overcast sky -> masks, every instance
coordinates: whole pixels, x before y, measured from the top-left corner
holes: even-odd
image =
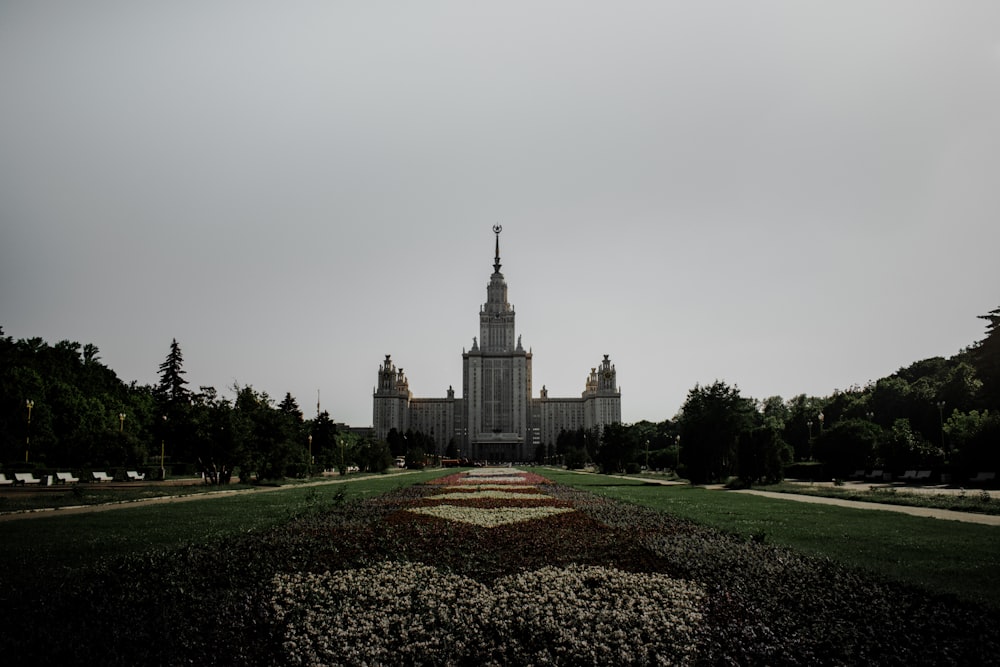
[[[461,352],[472,345],[493,262],[493,224],[502,224],[501,259],[523,344],[534,351],[534,395],[579,396],[590,368],[608,354],[617,367],[625,422],[673,418],[692,387],[722,379],[750,397],[824,395],[884,376],[921,358],[952,355],[986,335],[982,315],[1000,305],[1000,4],[994,0],[599,2],[438,2],[27,0],[0,3],[0,323],[6,335],[93,343],[122,380],[154,384],[173,337],[180,343],[191,387],[249,384],[279,400],[288,391],[312,417],[318,389],[334,420],[369,426],[377,370],[386,353],[405,369],[415,397],[441,397],[452,384],[461,395]]]

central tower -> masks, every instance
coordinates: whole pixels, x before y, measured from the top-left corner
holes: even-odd
[[[466,410],[465,448],[471,457],[494,460],[528,460],[532,457],[530,424],[531,370],[531,353],[525,351],[515,333],[515,313],[507,298],[507,285],[500,268],[499,236],[503,228],[496,224],[493,228],[496,237],[494,269],[487,287],[487,300],[480,310],[480,334],[469,351],[463,353],[463,394]]]

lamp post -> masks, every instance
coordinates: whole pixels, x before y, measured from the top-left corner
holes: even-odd
[[[164,432],[161,436],[161,464],[160,468],[161,472],[161,480],[165,480],[165,468],[164,464],[165,450],[165,431],[167,419],[167,415],[163,415],[162,417],[164,424]]]
[[[820,435],[822,435],[825,416],[821,411],[817,416],[819,421],[819,429]]]
[[[943,409],[945,406],[945,401],[940,401],[936,403],[939,411],[940,426],[941,432],[941,440],[942,450],[946,449],[945,448],[945,437],[943,425]]]
[[[308,470],[310,477],[312,474],[312,461],[313,463],[312,454],[312,446],[313,438],[312,434],[308,434]]]
[[[340,470],[342,476],[346,473],[345,461],[344,446],[344,440],[340,438],[341,457],[341,461]]]
[[[125,413],[120,413],[119,412],[118,417],[120,421],[120,434],[123,433],[123,427],[124,421],[126,417]]]
[[[645,444],[645,469],[647,473],[649,470],[648,460],[649,452],[649,441],[650,440],[646,439]]]
[[[807,426],[809,430],[809,439],[811,440],[813,436],[812,431],[813,421],[811,420],[807,420]]]
[[[26,400],[27,416],[26,444],[25,455],[25,463],[27,463],[29,459],[30,439],[30,434],[31,412],[34,406],[33,400]]]

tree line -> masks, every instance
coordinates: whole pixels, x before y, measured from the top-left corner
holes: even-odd
[[[394,462],[387,445],[338,428],[326,410],[307,420],[290,392],[280,402],[248,385],[232,385],[233,398],[224,397],[213,387],[190,388],[186,379],[181,348],[174,339],[160,368],[157,385],[126,384],[102,363],[97,346],[66,341],[50,345],[39,338],[14,340],[0,332],[0,454],[5,469],[146,469],[151,475],[204,473],[209,481],[226,482],[235,473],[256,480],[298,476],[325,469],[384,470]]]
[[[694,482],[724,481],[735,476],[746,483],[776,482],[793,463],[821,464],[823,477],[844,477],[858,470],[931,470],[960,480],[981,471],[1000,471],[1000,308],[979,317],[987,321],[985,338],[949,358],[935,357],[918,361],[883,379],[820,397],[807,396],[755,398],[742,396],[738,387],[719,380],[692,388],[674,419],[562,432],[555,443],[542,443],[535,452],[538,462],[560,462],[575,468],[592,462],[607,471],[672,470]],[[145,468],[150,471],[204,472],[212,480],[223,481],[236,472],[262,480],[301,475],[320,469],[384,470],[402,456],[410,467],[421,467],[427,454],[459,457],[455,442],[439,443],[419,432],[391,432],[387,442],[340,430],[325,410],[308,420],[289,392],[279,402],[249,385],[232,385],[232,400],[210,386],[191,390],[184,376],[183,355],[176,339],[171,344],[155,385],[126,384],[101,362],[98,347],[66,340],[51,346],[38,337],[15,341],[0,330],[0,454],[5,468]]]
[[[807,473],[828,478],[844,478],[860,470],[900,474],[907,470],[929,470],[959,481],[982,471],[1000,472],[1000,308],[980,317],[988,322],[985,338],[949,358],[936,357],[918,361],[887,377],[823,397],[799,395],[787,400],[777,396],[760,399],[742,396],[738,387],[721,381],[691,389],[676,417],[659,423],[613,424],[603,428],[560,433],[556,443],[540,446],[535,457],[540,461],[558,461],[577,468],[590,462],[609,472],[638,470],[644,467],[671,470],[696,483],[725,481],[734,477],[747,484],[779,481],[794,463],[821,464]]]

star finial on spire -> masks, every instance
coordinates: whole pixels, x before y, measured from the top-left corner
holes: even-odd
[[[499,236],[502,230],[502,226],[498,224],[493,225],[493,230],[496,236],[496,242],[495,261],[494,266],[495,272],[499,272],[501,266],[500,262],[499,243]]]

